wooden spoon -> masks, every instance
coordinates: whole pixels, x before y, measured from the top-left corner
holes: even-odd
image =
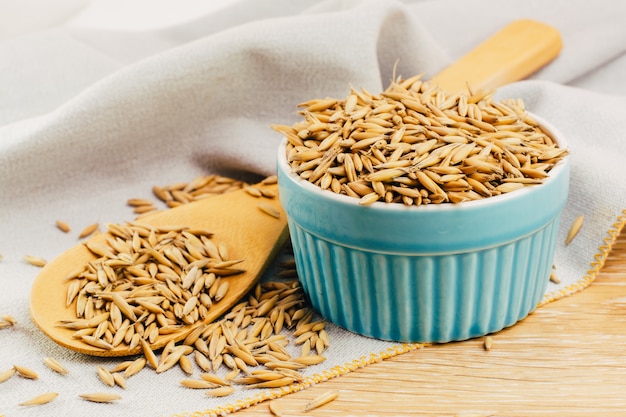
[[[241,297],[250,291],[286,242],[288,235],[285,216],[278,198],[256,198],[243,189],[180,206],[143,217],[140,223],[158,226],[185,226],[213,231],[215,243],[223,243],[228,247],[230,259],[243,259],[238,268],[245,269],[244,273],[229,277],[230,287],[225,297],[210,308],[205,322],[214,321],[239,301]],[[31,290],[30,307],[32,320],[44,333],[60,345],[82,353],[98,356],[123,356],[140,353],[141,346],[130,351],[124,343],[112,349],[103,349],[91,346],[72,337],[75,331],[58,326],[61,320],[76,319],[74,303],[67,307],[65,303],[68,283],[66,278],[79,266],[96,258],[83,243],[65,252],[46,265],[37,276]],[[172,339],[181,340],[196,326],[192,325],[160,339],[150,347],[154,350],[160,348]],[[272,207],[279,215],[278,219],[259,209],[259,203]],[[89,242],[103,242],[111,236],[108,232],[94,236]],[[277,185],[257,186],[277,194]]]
[[[214,321],[239,301],[256,283],[287,240],[288,234],[285,214],[277,198],[262,200],[280,214],[276,219],[259,209],[259,198],[253,197],[243,189],[177,207],[142,218],[142,223],[158,226],[186,226],[197,229],[201,228],[213,231],[216,241],[227,243],[233,259],[243,259],[241,266],[246,272],[231,278],[230,289],[225,298],[212,306],[204,322]],[[495,88],[506,83],[526,77],[552,60],[560,52],[561,44],[558,32],[550,27],[534,21],[522,20],[508,26],[433,79],[442,87],[452,92],[464,90],[468,84],[475,88]],[[84,244],[79,244],[47,264],[40,272],[33,284],[30,303],[32,319],[43,332],[60,345],[82,353],[98,356],[123,356],[140,353],[140,347],[133,350],[121,345],[112,349],[104,349],[93,347],[73,338],[74,331],[57,326],[60,321],[75,318],[74,305],[66,308],[67,276],[78,267],[95,258]],[[151,345],[152,350],[162,347],[170,340],[180,341],[197,325],[190,325],[181,331],[171,334]],[[89,242],[103,242],[108,234],[104,233],[91,238]],[[277,192],[277,185],[265,185],[270,191]]]
[[[474,90],[492,90],[512,82],[522,80],[538,70],[554,59],[562,49],[562,41],[558,30],[541,22],[525,19],[515,21],[508,25],[476,47],[453,64],[432,78],[441,88],[450,93],[455,93],[467,90],[468,85]]]

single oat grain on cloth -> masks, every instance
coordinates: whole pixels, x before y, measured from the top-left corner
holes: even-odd
[[[512,20],[529,17],[558,28],[565,44],[559,57],[529,79],[500,88],[494,96],[497,100],[522,99],[527,109],[554,124],[567,139],[572,164],[570,197],[563,215],[555,263],[556,278],[549,283],[544,303],[582,289],[592,282],[625,220],[626,190],[621,171],[626,155],[626,81],[626,28],[623,24],[626,3],[604,0],[591,4],[583,0],[543,2],[538,0],[474,1],[449,0],[427,1],[272,1],[220,0],[205,4],[156,2],[102,2],[83,0],[54,0],[35,7],[14,0],[4,4],[0,14],[0,275],[3,290],[0,294],[0,416],[68,415],[206,416],[229,413],[421,346],[385,342],[354,335],[292,306],[271,310],[275,283],[246,298],[247,304],[190,346],[168,346],[161,351],[125,358],[88,357],[57,346],[35,327],[29,317],[29,293],[32,282],[44,264],[72,246],[106,230],[106,225],[131,222],[144,213],[182,203],[186,197],[175,185],[177,202],[158,199],[165,187],[214,174],[251,184],[275,173],[276,151],[282,136],[271,128],[272,124],[291,125],[299,120],[297,104],[316,99],[348,97],[352,88],[378,94],[387,89],[393,77],[432,76]],[[119,299],[112,320],[98,315],[89,329],[75,329],[80,337],[113,337],[115,326],[126,326]],[[154,305],[157,296],[144,294],[145,326],[131,330],[144,333],[158,319],[166,330],[168,322]],[[292,283],[297,277],[281,270],[291,262],[287,249],[264,278]],[[265,345],[251,343],[250,332],[266,335]],[[256,314],[250,306],[260,300],[272,300]]]

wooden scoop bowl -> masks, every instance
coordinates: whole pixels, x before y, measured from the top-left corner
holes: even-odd
[[[288,235],[286,219],[278,198],[257,198],[242,189],[152,214],[142,218],[141,223],[156,226],[184,226],[212,231],[216,242],[222,242],[227,245],[230,259],[243,259],[237,266],[246,272],[228,278],[230,285],[225,297],[211,306],[204,322],[212,322],[226,312],[254,287],[260,277],[286,242]],[[74,303],[67,307],[65,302],[68,284],[67,277],[80,266],[96,258],[84,244],[78,244],[48,263],[40,272],[32,286],[30,304],[31,316],[36,325],[48,336],[60,345],[82,353],[98,356],[126,356],[141,352],[141,345],[130,351],[124,342],[113,349],[104,349],[93,346],[73,337],[75,331],[58,326],[61,321],[76,319]],[[179,331],[160,338],[150,347],[155,351],[171,340],[182,340],[196,325],[187,326]],[[278,219],[259,209],[259,203],[265,204],[280,213]],[[103,243],[110,234],[106,232],[92,237],[89,242]],[[273,193],[277,193],[277,185],[261,186]]]
[[[186,226],[191,228],[211,230],[220,242],[225,242],[231,249],[231,257],[243,259],[241,266],[246,272],[231,278],[231,285],[226,297],[211,307],[204,323],[214,321],[236,304],[242,297],[251,290],[287,240],[288,234],[286,219],[278,198],[262,200],[280,214],[278,218],[272,217],[258,208],[259,199],[250,195],[243,189],[177,207],[142,218],[142,223],[158,226]],[[559,34],[555,29],[540,23],[528,20],[520,20],[506,27],[434,78],[438,85],[449,92],[458,92],[466,89],[468,85],[476,89],[494,89],[504,84],[524,78],[554,59],[562,48]],[[78,267],[95,258],[84,244],[79,244],[56,258],[41,270],[32,287],[30,304],[33,321],[44,333],[60,345],[82,353],[99,356],[125,356],[142,352],[140,346],[130,351],[125,343],[111,349],[104,349],[91,346],[73,337],[74,331],[57,326],[60,321],[75,318],[74,305],[66,306],[67,276]],[[153,350],[162,347],[171,340],[181,341],[197,324],[196,323],[160,339],[150,346]],[[104,242],[107,233],[92,237],[91,242]],[[276,185],[266,185],[270,190],[277,191]]]

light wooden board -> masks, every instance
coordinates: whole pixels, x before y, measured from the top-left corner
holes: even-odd
[[[430,347],[407,353],[272,401],[286,416],[305,415],[302,411],[307,402],[326,391],[336,389],[341,392],[336,400],[316,410],[306,412],[307,416],[460,416],[594,416],[623,415],[626,411],[626,232],[622,232],[598,277],[591,286],[583,291],[540,308],[522,322],[493,336],[494,344],[490,351],[484,351],[481,339]],[[269,415],[268,401],[235,413],[236,417]]]

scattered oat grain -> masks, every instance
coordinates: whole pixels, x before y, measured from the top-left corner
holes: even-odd
[[[201,379],[184,379],[179,382],[183,387],[193,389],[208,389],[217,388],[220,386],[212,382]]]
[[[483,343],[483,345],[484,349],[488,351],[492,349],[493,343],[493,338],[490,336],[485,336]]]
[[[275,175],[270,175],[262,180],[261,183],[265,185],[277,184],[277,176]]]
[[[124,370],[123,375],[126,379],[136,374],[144,368],[147,362],[146,358],[144,357],[140,357],[135,360]]]
[[[229,385],[231,384],[222,378],[214,374],[206,373],[202,373],[200,376],[202,379],[215,384],[220,385]]]
[[[132,207],[149,206],[153,205],[153,204],[150,200],[142,198],[131,198],[127,200],[127,204]]]
[[[126,389],[127,387],[126,381],[124,377],[121,372],[117,372],[112,374],[115,384],[122,388],[122,389]]]
[[[34,266],[40,267],[44,267],[47,263],[47,261],[43,258],[35,256],[29,255],[24,255],[24,260],[28,263]]]
[[[304,411],[307,412],[317,408],[330,402],[337,398],[339,394],[339,390],[331,390],[333,391],[328,391],[320,395],[305,405]]]
[[[110,403],[123,399],[120,395],[113,393],[99,392],[97,393],[92,393],[80,394],[79,397],[83,399],[91,402],[104,403]]]
[[[258,208],[263,212],[271,216],[276,218],[280,218],[280,212],[271,206],[265,203],[261,202],[258,203]]]
[[[263,195],[260,189],[255,187],[249,186],[248,186],[243,189],[248,193],[248,194],[254,197],[262,197]]]
[[[14,368],[18,375],[24,378],[31,379],[38,379],[38,373],[33,370],[29,368],[21,366],[15,365],[14,364]]]
[[[212,397],[222,397],[227,396],[231,394],[235,391],[234,387],[230,386],[222,386],[222,387],[210,389],[206,391],[206,395]]]
[[[560,284],[561,282],[561,281],[556,274],[556,271],[552,270],[549,277],[550,282],[554,283],[555,284]]]
[[[48,403],[52,401],[58,397],[58,393],[54,392],[48,392],[50,393],[45,393],[32,398],[32,399],[23,402],[18,405],[22,406],[31,406],[42,405]]]
[[[97,373],[99,377],[104,384],[108,386],[114,386],[115,384],[115,379],[112,373],[108,370],[102,366],[98,366],[97,369]]]
[[[324,356],[320,355],[305,355],[292,359],[296,362],[307,366],[319,364],[325,361],[326,359]]]
[[[11,315],[6,314],[1,316],[1,321],[9,325],[7,326],[13,326],[17,325],[17,320]]]
[[[57,220],[56,223],[57,228],[63,232],[65,233],[69,233],[71,230],[70,226],[66,222],[59,220]]]
[[[94,223],[88,226],[87,226],[79,233],[78,238],[81,239],[85,238],[91,235],[97,231],[99,227],[99,223]]]
[[[66,368],[59,363],[56,359],[50,357],[46,357],[45,359],[44,357],[44,364],[48,366],[49,368],[58,373],[63,375],[67,375],[69,372]]]
[[[274,401],[270,401],[268,404],[268,408],[271,414],[276,417],[281,417],[283,416],[282,412],[275,403]]]
[[[4,371],[0,372],[0,383],[4,382],[8,380],[14,375],[16,374],[16,372],[15,368],[11,368]]]
[[[584,219],[584,215],[579,215],[574,221],[571,226],[569,230],[566,238],[565,245],[569,245],[579,232],[583,224]]]
[[[184,355],[180,357],[179,361],[179,365],[183,372],[189,375],[193,374],[194,370],[193,365],[191,361],[187,356]]]

